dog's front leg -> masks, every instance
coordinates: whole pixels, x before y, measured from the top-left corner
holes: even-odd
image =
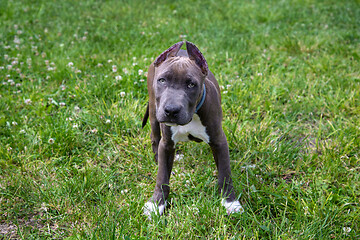
[[[236,197],[232,183],[231,174],[230,162],[228,145],[225,134],[222,130],[220,135],[219,133],[217,140],[210,143],[212,151],[216,164],[218,171],[218,183],[219,191],[223,198],[222,204],[226,209],[228,214],[238,212],[243,212],[243,209],[241,205],[237,199],[236,201]]]
[[[155,119],[150,121],[151,125],[151,140],[152,148],[154,155],[155,162],[158,163],[158,156],[159,144],[161,137],[160,131],[160,127],[159,122]]]
[[[152,212],[156,214],[159,213],[160,215],[164,212],[166,204],[166,200],[168,196],[170,191],[169,182],[172,169],[173,165],[175,150],[174,142],[170,139],[162,137],[159,143],[158,152],[158,171],[156,180],[156,184],[153,196],[144,206],[144,213],[150,217]],[[163,134],[163,136],[170,136],[167,134]]]

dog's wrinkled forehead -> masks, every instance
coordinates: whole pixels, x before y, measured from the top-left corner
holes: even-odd
[[[196,77],[200,77],[202,76],[200,68],[196,65],[195,66],[194,61],[187,57],[175,56],[177,57],[172,57],[168,58],[165,62],[156,69],[156,71],[155,75],[158,77],[162,75],[165,75],[177,77],[182,77],[180,76],[187,77],[192,76]]]

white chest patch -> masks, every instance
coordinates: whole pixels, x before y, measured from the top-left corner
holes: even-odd
[[[176,145],[179,142],[189,141],[190,140],[188,136],[189,136],[190,133],[192,136],[200,139],[207,143],[209,143],[209,137],[207,133],[206,132],[206,127],[202,125],[202,124],[198,115],[194,114],[192,121],[186,125],[182,126],[171,126],[172,135],[172,139]]]

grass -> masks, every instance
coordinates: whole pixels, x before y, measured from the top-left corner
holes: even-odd
[[[358,1],[313,0],[301,1],[145,1],[17,1],[5,0],[0,3],[0,239],[194,239],[359,239],[360,235],[360,126],[360,46],[359,42],[360,10]],[[152,60],[168,47],[183,39],[194,42],[203,53],[223,89],[222,96],[225,130],[229,143],[234,184],[246,213],[228,216],[217,193],[215,164],[206,144],[183,143],[178,148],[183,158],[175,163],[171,183],[170,206],[163,216],[150,221],[142,214],[142,206],[152,194],[157,170],[151,149],[149,124],[142,130],[140,126],[147,100],[145,73]]]

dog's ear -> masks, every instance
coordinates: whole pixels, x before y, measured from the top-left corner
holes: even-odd
[[[204,75],[207,75],[208,73],[208,65],[204,57],[197,47],[192,43],[187,41],[186,42],[187,52],[188,54],[190,59],[194,60],[197,65],[201,70]]]
[[[171,57],[175,56],[179,51],[183,44],[183,42],[179,42],[175,44],[158,56],[154,62],[154,66],[157,67],[168,58]]]

